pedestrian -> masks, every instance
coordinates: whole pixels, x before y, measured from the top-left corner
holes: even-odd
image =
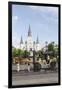
[[[30,73],[30,64],[28,62],[28,70]]]
[[[20,65],[18,61],[17,66],[17,72],[21,71],[20,70]]]

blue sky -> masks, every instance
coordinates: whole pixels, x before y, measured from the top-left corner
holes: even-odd
[[[27,36],[29,25],[30,24],[31,29],[32,33],[32,37],[33,41],[36,41],[37,35],[39,38],[39,40],[41,43],[47,41],[49,42],[54,41],[57,43],[58,41],[58,8],[56,7],[52,7],[40,6],[42,7],[38,6],[32,6],[18,5],[13,5],[12,8],[12,42],[13,46],[15,46],[19,45],[21,37],[22,35],[23,40],[26,41],[27,37]]]

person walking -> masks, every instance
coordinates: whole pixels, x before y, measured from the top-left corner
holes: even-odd
[[[28,70],[30,73],[30,64],[28,62]]]
[[[20,65],[18,61],[17,66],[17,72],[21,71],[20,70]]]

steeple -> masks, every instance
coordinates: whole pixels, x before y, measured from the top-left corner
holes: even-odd
[[[32,36],[31,33],[31,29],[29,24],[28,35],[28,36]]]
[[[36,45],[37,44],[39,44],[39,40],[37,35]]]
[[[27,44],[27,41],[25,41],[25,44]]]
[[[21,35],[20,45],[21,44],[23,44],[23,40]]]
[[[32,43],[35,44],[35,41]]]

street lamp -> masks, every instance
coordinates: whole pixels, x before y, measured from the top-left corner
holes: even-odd
[[[35,72],[35,50],[33,50],[33,69]]]

